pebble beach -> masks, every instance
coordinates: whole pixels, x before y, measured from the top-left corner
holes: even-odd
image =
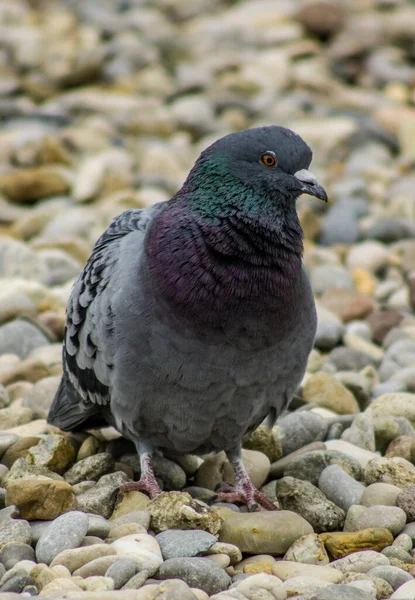
[[[415,600],[415,4],[407,0],[0,0],[0,600],[32,597],[113,600]],[[153,500],[139,491],[119,492],[120,484],[140,477],[140,462],[133,445],[111,428],[65,434],[45,421],[62,373],[61,354],[65,323],[65,308],[71,289],[97,239],[115,216],[128,209],[146,207],[174,196],[200,152],[218,138],[230,132],[270,124],[286,126],[301,135],[314,151],[311,169],[330,195],[327,205],[306,195],[296,204],[304,232],[304,259],[317,305],[318,329],[305,376],[290,406],[271,430],[264,425],[243,440],[243,460],[254,484],[274,502],[277,510],[248,513],[245,506],[215,502],[218,485],[234,477],[224,452],[207,456],[154,456],[154,471],[164,492]]]

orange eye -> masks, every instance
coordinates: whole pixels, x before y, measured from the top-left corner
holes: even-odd
[[[261,161],[265,166],[269,167],[273,167],[277,165],[278,163],[275,153],[271,151],[267,151],[261,155]]]

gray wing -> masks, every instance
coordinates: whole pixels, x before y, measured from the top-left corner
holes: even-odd
[[[117,269],[122,239],[133,232],[144,231],[152,219],[160,210],[164,202],[146,209],[128,210],[115,218],[98,240],[86,265],[74,285],[68,302],[66,314],[66,325],[63,349],[63,376],[48,416],[48,421],[64,430],[71,430],[101,425],[105,422],[106,408],[110,401],[113,349],[113,328],[112,298],[117,290]]]

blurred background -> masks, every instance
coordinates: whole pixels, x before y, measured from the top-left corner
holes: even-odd
[[[304,195],[297,203],[305,234],[305,259],[318,303],[320,325],[309,370],[359,371],[370,366],[365,385],[374,396],[384,391],[415,390],[415,63],[415,3],[407,0],[1,0],[0,5],[0,350],[0,380],[9,390],[3,406],[29,392],[33,383],[49,378],[44,397],[50,401],[58,381],[65,306],[72,283],[90,254],[94,242],[113,217],[128,208],[145,206],[170,198],[179,188],[200,151],[212,141],[228,132],[264,124],[286,125],[302,135],[315,152],[311,169],[330,192],[327,206]],[[21,415],[22,421],[45,415],[38,398],[30,402],[32,417]],[[406,340],[405,350],[387,350],[396,341]]]

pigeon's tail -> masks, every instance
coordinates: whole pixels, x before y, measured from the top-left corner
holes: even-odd
[[[102,407],[92,403],[85,403],[78,395],[73,387],[68,381],[65,375],[63,375],[48,414],[47,422],[55,426],[64,431],[83,431],[81,430],[96,428],[109,425],[102,414]]]

